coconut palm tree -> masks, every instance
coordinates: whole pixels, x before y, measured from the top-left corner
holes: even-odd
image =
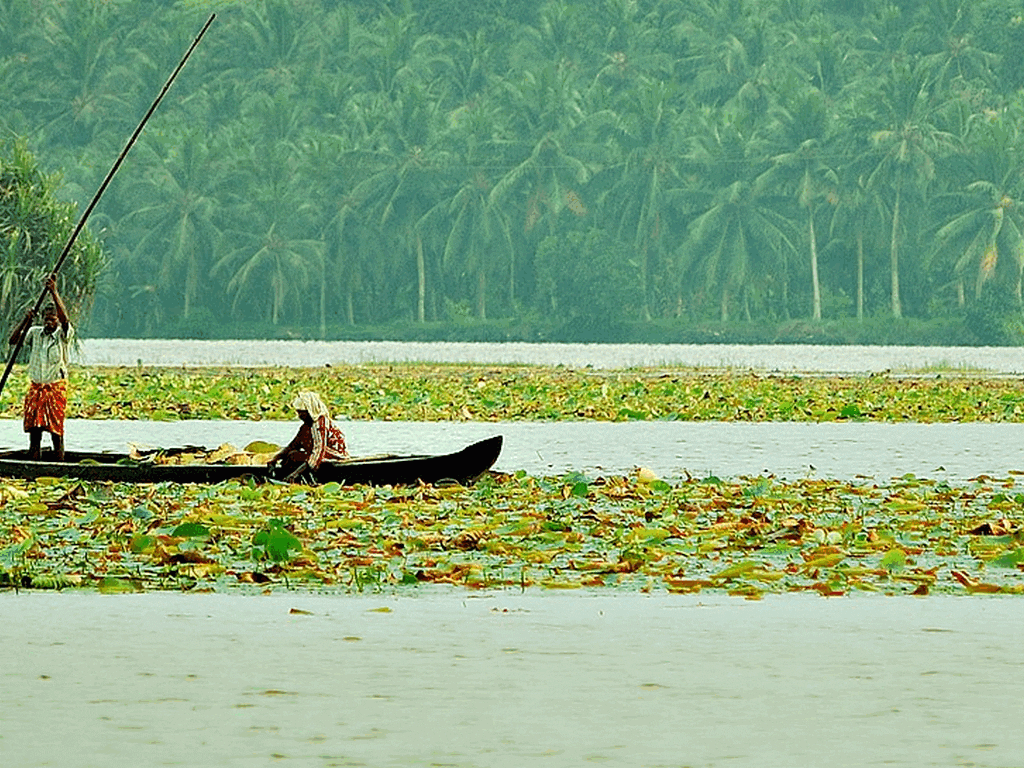
[[[415,266],[416,284],[416,320],[423,323],[426,318],[427,269],[421,233],[416,224],[429,209],[447,194],[443,173],[448,162],[448,151],[441,145],[442,127],[448,117],[440,112],[439,101],[428,93],[426,87],[410,80],[402,85],[389,105],[387,116],[375,138],[382,150],[377,153],[375,166],[353,189],[352,195],[360,201],[360,210],[371,225],[392,234]]]
[[[35,22],[39,10],[32,0],[0,0],[0,92],[6,93],[8,100],[29,90],[33,67],[32,58],[35,52],[42,48],[42,31]],[[0,116],[0,124],[9,119],[11,115]]]
[[[136,228],[140,233],[130,257],[136,275],[149,278],[146,282],[156,293],[178,295],[183,319],[190,316],[208,285],[214,247],[219,234],[217,212],[226,179],[223,164],[218,161],[218,144],[196,130],[181,134],[149,136],[139,148],[146,157],[148,171],[128,186],[124,195],[132,200],[132,209],[119,226]]]
[[[488,275],[504,261],[511,273],[514,249],[509,216],[501,204],[491,196],[492,182],[483,169],[477,169],[471,176],[467,175],[451,195],[427,211],[417,224],[418,232],[438,230],[442,232],[443,244],[442,264],[451,274],[470,278],[475,296],[475,315],[482,320],[487,318]]]
[[[970,27],[972,15],[968,4],[962,0],[930,0],[921,5],[914,17],[914,25],[908,36],[914,46],[914,51],[922,53],[924,63],[931,68],[934,81],[942,88],[955,87],[959,90],[970,87],[987,87],[994,84],[994,67],[1000,58],[994,53],[980,48]]]
[[[222,56],[220,67],[248,80],[258,88],[273,90],[284,87],[295,87],[316,71],[314,64],[317,23],[316,16],[298,9],[289,0],[256,0],[240,6],[240,17],[225,29],[230,42],[211,53],[211,57]]]
[[[925,195],[928,183],[934,178],[936,159],[954,145],[954,137],[940,128],[935,119],[941,104],[935,94],[930,68],[921,62],[915,65],[898,61],[892,63],[886,75],[858,103],[874,128],[871,134],[875,165],[866,180],[869,191],[886,195],[890,213],[890,294],[892,315],[899,319],[903,314],[900,287],[900,247],[904,236],[902,216],[905,197],[910,194],[920,198]]]
[[[45,54],[38,54],[34,96],[28,103],[37,119],[38,130],[51,142],[58,146],[95,146],[97,137],[113,144],[113,136],[128,133],[124,126],[136,119],[124,94],[130,91],[136,76],[130,59],[119,56],[120,35],[125,31],[118,26],[117,10],[109,3],[59,3],[46,8]]]
[[[602,196],[601,214],[613,226],[616,237],[625,242],[631,242],[639,267],[639,281],[643,297],[642,308],[643,319],[651,319],[652,277],[658,264],[667,264],[681,237],[681,232],[670,225],[682,182],[679,163],[686,149],[688,139],[683,116],[676,107],[677,89],[669,83],[645,81],[644,87],[631,90],[619,113],[619,129],[614,135],[622,159],[603,173],[611,178],[610,187]]]
[[[819,203],[835,201],[838,176],[832,165],[829,145],[831,132],[827,108],[823,94],[819,91],[811,89],[792,94],[773,109],[774,125],[773,145],[779,150],[771,158],[772,166],[761,183],[789,191],[795,198],[799,208],[806,212],[806,235],[812,284],[812,319],[821,320],[821,294],[819,277],[817,216]]]
[[[876,234],[884,225],[888,214],[880,197],[867,189],[866,173],[849,163],[840,170],[836,199],[829,226],[829,234],[834,242],[851,239],[855,256],[855,299],[856,317],[861,322],[864,317],[865,273],[866,245],[876,238]]]
[[[966,157],[970,181],[951,194],[953,213],[936,234],[937,248],[959,254],[952,267],[960,285],[967,280],[973,281],[975,298],[980,298],[987,282],[1001,273],[1012,286],[1019,305],[1022,299],[1022,275],[1024,271],[1024,166],[1018,109],[993,115],[978,115],[973,127]]]
[[[245,230],[223,232],[221,238],[220,250],[223,254],[214,266],[214,272],[228,275],[227,290],[235,296],[232,307],[236,312],[243,300],[258,312],[264,311],[272,324],[277,325],[290,307],[294,310],[296,317],[301,317],[302,311],[308,307],[308,290],[318,275],[323,257],[323,240],[297,237],[290,230],[292,210],[277,210],[275,216],[270,208],[256,208],[251,226]]]
[[[733,104],[747,112],[764,114],[770,105],[770,87],[773,66],[772,57],[777,48],[772,42],[773,28],[763,16],[763,8],[742,0],[724,0],[715,3],[709,0],[698,5],[691,21],[685,25],[695,51],[696,73],[693,85],[698,103],[714,106]]]
[[[318,198],[298,170],[302,167],[303,157],[299,148],[306,139],[303,103],[294,103],[289,87],[272,94],[255,94],[243,108],[249,119],[244,128],[234,132],[224,141],[232,154],[231,185],[224,195],[229,204],[223,218],[213,273],[226,278],[228,292],[235,295],[233,307],[236,311],[244,298],[264,312],[275,325],[290,307],[299,315],[308,307],[307,292],[314,277],[321,272],[323,241],[317,237]]]
[[[703,169],[702,176],[712,182],[706,189],[707,201],[702,211],[689,225],[687,237],[679,249],[681,274],[690,274],[698,288],[717,292],[720,300],[720,317],[723,322],[730,318],[732,301],[738,296],[742,299],[746,318],[751,319],[749,300],[752,294],[762,294],[772,285],[780,287],[785,312],[787,258],[795,252],[796,231],[786,206],[791,202],[765,183],[766,161],[756,143],[742,134],[733,123],[719,117],[706,123],[708,130],[700,135],[692,160]]]

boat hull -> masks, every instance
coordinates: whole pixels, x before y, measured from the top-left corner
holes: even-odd
[[[27,458],[27,450],[0,452],[0,477],[32,479],[42,477],[56,477],[101,482],[155,483],[160,482],[195,483],[214,483],[242,479],[261,481],[277,479],[274,469],[263,466],[220,464],[188,464],[178,465],[133,461],[127,454],[67,452],[63,462],[48,460],[45,451],[42,460],[33,461]],[[452,453],[436,455],[396,456],[350,460],[345,462],[325,462],[318,470],[305,473],[303,480],[319,484],[334,482],[344,485],[395,485],[452,483],[469,484],[493,466],[502,450],[502,436],[496,436],[478,442]]]

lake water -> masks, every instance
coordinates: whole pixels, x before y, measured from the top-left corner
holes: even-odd
[[[1024,424],[748,423],[692,422],[564,422],[554,423],[366,422],[340,422],[353,454],[446,452],[491,435],[503,434],[506,442],[495,469],[510,472],[522,469],[533,475],[551,475],[577,471],[590,475],[621,474],[643,465],[664,478],[715,475],[722,477],[768,474],[790,479],[814,476],[847,479],[865,475],[882,481],[908,473],[960,482],[985,474],[1004,476],[1011,471],[1024,470]],[[283,445],[291,439],[298,422],[194,421],[172,422],[71,420],[66,424],[67,443],[77,449],[124,451],[130,442],[156,447],[192,444],[213,447],[225,442],[241,447],[258,438]],[[27,443],[19,420],[0,420],[0,446],[19,447]]]
[[[796,766],[1021,766],[1024,753],[1021,634],[1024,627],[1019,598],[915,598],[774,596],[757,603],[719,596],[516,593],[470,594],[457,590],[425,590],[413,596],[276,594],[272,596],[179,595],[0,594],[0,754],[4,766],[134,767],[143,765],[352,767],[575,768],[579,766],[785,768]]]
[[[340,342],[294,341],[232,341],[88,339],[81,342],[80,362],[90,365],[291,366],[295,367],[388,362],[427,362],[558,365],[607,369],[674,366],[716,368],[729,367],[770,371],[857,373],[923,371],[938,369],[975,370],[1003,374],[1024,373],[1024,349],[1011,347],[916,347],[878,346],[621,344]]]

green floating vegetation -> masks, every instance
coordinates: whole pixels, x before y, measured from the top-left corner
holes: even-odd
[[[613,371],[573,370],[556,367],[404,364],[400,365],[351,365],[310,369],[280,368],[73,368],[71,373],[68,417],[92,419],[295,419],[289,405],[298,389],[312,389],[322,395],[336,417],[357,420],[483,421],[554,420],[641,421],[646,420],[960,422],[965,421],[1024,422],[1024,389],[1018,379],[959,373],[931,376],[803,376],[686,369]],[[22,392],[14,382],[0,398],[0,418],[20,418]]]
[[[589,478],[576,473],[560,477],[491,474],[473,486],[385,488],[229,483],[214,486],[94,484],[65,481],[0,481],[0,587],[19,589],[87,588],[113,593],[159,590],[311,589],[344,591],[415,590],[425,583],[472,589],[602,589],[691,593],[707,590],[756,599],[767,593],[810,592],[839,597],[860,591],[890,594],[1024,594],[1024,490],[1015,477],[981,477],[960,485],[906,476],[884,484],[815,479],[785,481],[768,475],[735,479],[706,478],[667,482],[641,470],[627,476]]]

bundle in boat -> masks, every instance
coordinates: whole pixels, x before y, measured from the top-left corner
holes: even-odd
[[[268,444],[257,448],[251,444],[240,451],[227,444],[212,450],[191,446],[175,449],[136,450],[132,453],[96,452],[66,452],[65,461],[57,461],[45,452],[41,460],[29,459],[27,450],[0,452],[0,477],[36,478],[41,477],[59,477],[96,481],[127,482],[170,482],[211,483],[249,478],[257,481],[281,479],[267,463],[277,452]],[[304,481],[318,484],[333,483],[344,485],[405,485],[414,484],[471,483],[495,464],[502,448],[503,438],[499,435],[482,440],[450,453],[431,455],[406,455],[358,458],[340,462],[324,462],[315,470],[304,473]]]

